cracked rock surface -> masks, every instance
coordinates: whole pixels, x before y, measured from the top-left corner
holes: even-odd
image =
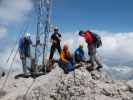
[[[104,70],[100,72],[99,72],[95,70],[91,72],[88,72],[84,66],[80,68],[75,70],[74,72],[70,72],[69,74],[64,74],[62,70],[62,69],[59,68],[57,64],[55,65],[56,67],[50,73],[39,77],[35,80],[31,78],[20,78],[15,80],[14,77],[15,74],[11,75],[7,82],[7,83],[3,91],[5,91],[5,94],[2,96],[0,96],[0,100],[133,100],[133,80],[125,81],[127,80],[112,80],[107,74]],[[3,82],[5,77],[1,79],[0,82]],[[1,94],[2,92],[2,91],[0,92]]]

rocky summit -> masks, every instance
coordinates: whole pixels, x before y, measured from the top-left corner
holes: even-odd
[[[86,66],[87,65],[84,65],[80,68],[77,69],[73,72],[68,73],[70,74],[64,74],[64,72],[59,67],[56,63],[55,68],[48,74],[39,77],[35,79],[31,78],[24,78],[14,79],[14,75],[17,73],[13,73],[8,79],[3,89],[0,90],[0,100],[133,100],[133,80],[125,81],[127,80],[112,80],[104,70],[104,69],[100,71],[95,70],[90,72],[87,71]],[[4,81],[6,77],[2,77],[0,80],[1,86]]]

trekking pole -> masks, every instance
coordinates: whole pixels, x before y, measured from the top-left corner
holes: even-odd
[[[13,47],[9,56],[6,61],[8,63],[10,58],[12,55],[14,51],[15,47]]]
[[[17,49],[14,56],[10,65],[9,70],[5,79],[1,88],[1,90],[3,90],[5,86],[10,73],[11,72],[13,63],[17,55],[18,51],[18,49]]]

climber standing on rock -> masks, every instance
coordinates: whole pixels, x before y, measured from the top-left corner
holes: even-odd
[[[61,48],[60,44],[61,40],[61,33],[60,35],[59,30],[60,29],[56,28],[55,27],[54,32],[51,37],[51,41],[52,43],[50,53],[49,60],[50,62],[53,58],[55,50],[58,50],[59,54],[61,53]]]
[[[23,70],[24,74],[28,74],[28,73],[27,70],[28,72],[27,62],[27,58],[30,58],[31,56],[31,52],[30,47],[32,44],[32,42],[30,38],[30,33],[25,33],[24,36],[21,37],[19,41],[19,50],[20,58],[22,62]]]
[[[102,42],[100,36],[90,31],[91,30],[85,31],[81,30],[79,33],[80,36],[84,37],[85,40],[87,44],[88,50],[88,55],[90,56],[90,60],[91,66],[90,68],[86,68],[90,71],[94,70],[95,65],[94,65],[96,61],[97,67],[96,69],[99,70],[102,68],[102,65],[98,58],[97,59],[96,53],[96,49],[100,47],[102,44]]]

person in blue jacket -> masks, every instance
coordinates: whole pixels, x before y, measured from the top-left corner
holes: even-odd
[[[75,61],[76,63],[85,62],[85,57],[83,48],[83,44],[80,44],[78,48],[76,49],[74,53]]]
[[[32,40],[30,38],[30,34],[29,33],[25,33],[25,35],[24,36],[20,38],[19,43],[19,50],[20,58],[22,62],[23,70],[24,74],[25,74],[29,73],[28,72],[27,73],[28,69],[26,62],[26,59],[31,57],[31,52],[30,48],[31,50],[30,46],[32,45]]]

